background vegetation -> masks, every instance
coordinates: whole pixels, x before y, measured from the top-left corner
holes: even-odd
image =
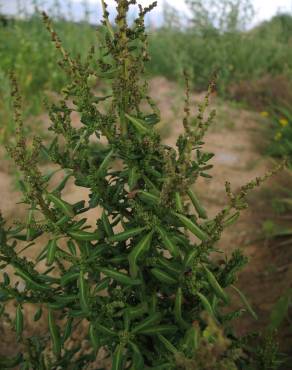
[[[181,81],[183,68],[187,68],[191,72],[193,88],[198,91],[206,90],[211,74],[218,70],[218,94],[225,98],[239,101],[254,109],[272,114],[272,136],[276,136],[277,142],[272,145],[271,154],[276,155],[291,154],[291,126],[279,123],[280,119],[291,120],[292,87],[292,16],[288,14],[279,14],[272,19],[250,29],[247,28],[253,17],[253,9],[249,0],[225,2],[220,0],[198,1],[188,1],[191,16],[187,23],[169,4],[165,5],[163,23],[161,27],[150,31],[150,47],[151,61],[148,67],[149,75],[162,75],[172,80]],[[8,72],[12,67],[20,79],[20,85],[25,97],[26,116],[41,113],[42,107],[43,91],[59,92],[65,81],[64,75],[56,65],[55,51],[45,30],[38,13],[25,16],[23,8],[19,8],[20,18],[13,19],[2,16],[0,38],[0,118],[2,139],[13,130],[11,121],[7,77]],[[57,0],[51,12],[55,19],[56,27],[67,49],[74,55],[81,52],[81,58],[85,55],[98,33],[95,26],[89,24],[89,11],[84,4],[84,20],[77,23],[65,19],[60,12]],[[37,1],[31,1],[35,7],[42,4]],[[283,143],[285,148],[279,148]]]

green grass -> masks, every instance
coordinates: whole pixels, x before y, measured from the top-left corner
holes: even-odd
[[[13,132],[13,128],[10,105],[9,82],[9,73],[11,70],[15,71],[24,99],[24,117],[26,118],[32,115],[36,115],[40,113],[44,110],[42,102],[45,96],[45,92],[53,91],[57,93],[66,81],[66,77],[57,64],[56,52],[39,15],[35,15],[26,21],[20,20],[11,21],[7,26],[0,27],[0,101],[0,120],[2,129],[0,134],[0,138],[5,139]],[[83,45],[80,49],[82,53],[81,58],[87,53],[95,38],[95,32],[93,27],[86,23],[82,23],[76,24],[71,22],[57,21],[56,28],[62,39],[66,48],[75,56],[77,55],[78,46]]]
[[[192,81],[192,87],[199,91],[205,90],[213,72],[218,71],[218,79],[217,88],[219,95],[225,98],[233,98],[239,96],[239,100],[251,104],[262,96],[263,103],[269,105],[282,88],[274,87],[275,91],[271,97],[268,92],[271,86],[262,85],[256,90],[257,82],[266,76],[271,76],[268,84],[273,83],[273,76],[284,76],[284,81],[290,81],[292,74],[292,47],[287,47],[291,44],[292,16],[286,15],[279,15],[255,28],[250,31],[242,31],[226,32],[213,28],[199,31],[195,28],[182,28],[166,23],[162,28],[155,30],[150,30],[149,44],[151,60],[147,67],[150,76],[161,75],[173,80],[182,81],[183,68],[189,69]],[[15,20],[5,25],[0,22],[0,120],[1,126],[0,137],[5,138],[13,132],[13,127],[10,107],[8,74],[11,69],[15,70],[24,98],[25,117],[40,114],[43,110],[42,100],[46,91],[58,92],[67,80],[57,65],[56,54],[49,37],[37,13],[27,20]],[[54,23],[66,49],[75,56],[81,51],[81,58],[85,56],[91,44],[98,45],[96,28],[85,22],[76,23],[65,21],[58,17]],[[250,91],[242,90],[240,83],[247,84],[254,82]],[[287,82],[288,88],[292,85]]]
[[[268,31],[263,33],[261,27],[248,32],[222,33],[215,32],[204,35],[197,35],[193,30],[182,31],[163,28],[155,32],[150,39],[150,50],[152,58],[152,63],[150,66],[150,71],[156,74],[161,74],[173,79],[177,79],[183,68],[187,68],[192,71],[194,87],[199,90],[206,88],[212,72],[218,70],[219,74],[218,91],[222,94],[228,94],[230,86],[244,80],[256,80],[268,74],[276,75],[279,74],[291,74],[292,66],[292,48],[287,48],[287,43],[284,38],[277,37],[273,34],[273,30],[269,32],[268,26],[262,25]],[[289,22],[292,24],[292,16]]]

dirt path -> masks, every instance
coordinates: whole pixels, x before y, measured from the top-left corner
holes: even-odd
[[[262,189],[256,190],[250,198],[250,208],[245,211],[237,224],[226,230],[219,245],[224,253],[229,254],[236,248],[243,248],[245,254],[250,257],[250,263],[242,273],[239,278],[238,286],[243,289],[260,317],[259,322],[254,322],[247,314],[238,323],[238,331],[242,333],[262,327],[267,321],[271,308],[280,295],[284,293],[291,283],[292,279],[292,251],[274,249],[263,242],[253,242],[261,235],[262,223],[267,218],[271,208],[269,199],[265,195],[265,189],[272,185],[273,180],[269,180]],[[264,135],[261,126],[265,124],[258,115],[222,103],[216,98],[212,105],[217,109],[217,122],[207,135],[205,150],[216,153],[212,163],[215,167],[210,174],[214,175],[212,180],[200,179],[197,184],[196,189],[208,211],[210,216],[215,215],[226,203],[224,183],[230,181],[234,190],[259,175],[263,175],[271,165],[270,160],[262,155],[259,149],[261,147]],[[157,78],[151,81],[151,93],[158,103],[162,113],[163,121],[159,128],[165,138],[165,142],[173,145],[177,137],[182,130],[181,117],[183,110],[183,90],[177,85],[162,78]],[[11,191],[11,177],[7,163],[1,160],[0,169],[0,192],[1,196],[0,207],[5,217],[9,219],[16,215],[21,216],[25,210],[14,205],[20,193]],[[85,190],[71,185],[67,191],[66,198],[71,201],[77,201],[87,196]],[[192,100],[195,108],[204,95],[193,95]],[[93,222],[99,217],[99,211],[93,210],[90,217]]]

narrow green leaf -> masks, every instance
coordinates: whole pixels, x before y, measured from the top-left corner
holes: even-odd
[[[207,215],[206,211],[201,205],[196,195],[192,190],[188,190],[187,193],[193,205],[197,212],[199,217],[203,219],[207,219]]]
[[[130,273],[133,278],[136,278],[138,273],[138,269],[137,264],[138,260],[149,248],[151,243],[153,232],[149,232],[146,236],[143,237],[136,247],[133,248],[128,257],[130,269]]]
[[[156,228],[158,231],[160,235],[162,241],[164,245],[168,250],[173,257],[178,257],[179,255],[179,250],[175,243],[172,241],[165,230],[158,226]]]
[[[42,314],[42,309],[43,308],[39,307],[35,314],[33,319],[35,322],[39,320],[41,318]]]
[[[151,269],[151,272],[160,282],[165,283],[169,285],[173,285],[178,283],[177,279],[174,278],[168,274],[164,271],[160,269],[156,268],[152,268],[154,269]]]
[[[23,324],[24,320],[22,310],[22,308],[20,304],[18,304],[16,311],[15,324],[15,328],[17,337],[20,338],[22,336],[23,328],[24,325]]]
[[[92,346],[95,351],[100,347],[100,343],[97,335],[96,330],[94,326],[95,325],[91,323],[89,327],[89,335],[90,341]]]
[[[164,345],[168,351],[175,355],[179,352],[178,351],[175,347],[176,346],[173,346],[171,342],[166,339],[163,335],[159,334],[158,337],[159,339]]]
[[[97,232],[93,233],[82,230],[79,230],[75,231],[69,231],[68,234],[74,239],[78,241],[97,241],[101,239],[102,235],[100,232]]]
[[[228,295],[227,295],[219,284],[212,272],[205,266],[203,266],[205,272],[209,283],[213,289],[215,294],[220,298],[227,304],[229,303],[229,299]]]
[[[107,169],[114,153],[114,152],[113,148],[106,156],[99,167],[96,175],[99,176],[103,175]]]
[[[184,209],[183,211],[183,203],[180,195],[177,191],[175,194],[175,200],[176,208],[179,213],[183,213]]]
[[[50,266],[54,263],[57,249],[57,240],[55,239],[51,240],[50,239],[47,251],[47,260],[46,265],[49,266]]]
[[[131,278],[131,277],[123,273],[107,268],[100,268],[99,270],[104,274],[109,277],[115,280],[124,285],[135,286],[135,285],[139,285],[142,283],[141,280]]]
[[[108,238],[108,241],[111,242],[116,242],[125,241],[137,235],[138,235],[146,229],[143,227],[135,227],[137,228],[133,228],[120,233]]]
[[[184,226],[202,241],[207,241],[209,238],[208,234],[204,231],[197,225],[190,220],[190,219],[183,215],[176,213],[176,215]]]
[[[230,286],[237,292],[237,293],[240,297],[242,301],[246,307],[248,311],[255,320],[258,320],[258,317],[254,310],[252,308],[244,294],[236,287],[233,285]]]
[[[55,322],[55,320],[53,314],[51,310],[49,310],[48,313],[48,319],[49,329],[53,347],[53,351],[56,357],[59,358],[61,354],[61,341],[59,329]]]
[[[160,334],[162,335],[164,334],[168,335],[176,333],[178,329],[178,327],[174,325],[158,325],[160,326],[155,326],[146,328],[140,331],[139,330],[139,334],[147,335],[152,336],[156,336]]]
[[[112,370],[122,370],[123,358],[124,349],[124,345],[119,344],[116,348],[115,351],[113,355],[112,366]]]
[[[79,290],[80,304],[83,311],[87,313],[89,312],[89,290],[86,279],[85,279],[84,275],[84,271],[81,270],[79,274]]]
[[[138,118],[133,117],[126,113],[125,115],[127,119],[131,122],[134,127],[140,134],[144,134],[148,132],[149,132],[149,128],[144,124],[144,121]]]
[[[101,219],[102,219],[103,226],[108,237],[114,236],[113,235],[113,230],[106,214],[105,211],[103,211]]]
[[[74,319],[71,317],[69,317],[66,323],[63,336],[62,339],[62,340],[63,345],[70,336],[71,336],[73,328],[73,323]]]
[[[74,214],[73,208],[70,204],[66,202],[52,193],[48,193],[47,195],[47,199],[54,204],[56,208],[57,208],[68,217],[74,217],[75,213]]]
[[[179,287],[176,293],[175,299],[175,303],[174,312],[175,318],[177,322],[181,327],[185,329],[186,328],[189,326],[185,321],[182,316],[182,312],[183,296],[182,289],[183,288]]]
[[[137,325],[132,329],[132,333],[138,333],[145,329],[145,328],[152,327],[154,323],[155,324],[159,323],[162,317],[160,313],[156,312],[145,319]]]
[[[216,318],[216,317],[212,307],[209,301],[208,300],[202,293],[198,292],[197,293],[197,294],[199,297],[202,304],[204,308],[210,316],[212,316],[215,320]]]
[[[131,341],[130,342],[130,346],[133,354],[132,357],[133,358],[131,370],[140,370],[144,369],[144,359],[142,354],[139,349],[137,345]]]

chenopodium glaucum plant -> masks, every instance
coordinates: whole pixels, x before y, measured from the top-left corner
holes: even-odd
[[[1,216],[0,229],[0,257],[3,279],[0,285],[1,316],[14,330],[19,352],[14,358],[0,358],[1,369],[20,365],[22,369],[68,369],[103,368],[100,349],[110,359],[112,370],[127,369],[238,369],[243,360],[230,323],[242,310],[225,313],[231,299],[225,288],[234,284],[237,272],[247,261],[238,250],[220,266],[210,258],[224,229],[237,220],[240,210],[246,208],[246,192],[260,184],[269,174],[242,187],[237,194],[233,194],[227,182],[226,187],[229,203],[216,217],[209,219],[192,186],[199,176],[209,177],[207,172],[212,167],[208,162],[214,156],[202,150],[203,138],[215,115],[214,111],[205,118],[214,85],[213,81],[197,115],[193,116],[190,109],[190,92],[186,75],[185,117],[182,122],[184,129],[174,148],[164,145],[154,127],[160,120],[159,110],[147,92],[147,83],[141,80],[148,58],[144,17],[157,3],[145,8],[139,7],[139,14],[131,26],[126,19],[130,5],[136,4],[136,0],[118,0],[115,27],[109,22],[107,6],[102,0],[104,14],[103,31],[99,33],[98,51],[91,49],[86,60],[73,59],[63,46],[48,17],[43,13],[44,22],[61,56],[60,65],[70,78],[70,84],[62,90],[62,97],[58,103],[48,104],[53,139],[47,146],[37,136],[29,141],[24,137],[21,113],[21,100],[16,81],[12,75],[15,119],[18,125],[15,143],[7,148],[24,176],[20,183],[23,193],[23,202],[28,208],[27,220],[8,228]],[[27,336],[25,305],[35,306],[35,322],[43,316],[47,319],[49,331],[43,335]],[[68,183],[73,178],[75,185],[89,189],[89,201],[82,199],[73,205],[63,199]],[[38,162],[44,155],[63,172],[62,181],[52,190],[51,181],[56,171],[44,175]],[[91,209],[101,210],[101,215],[96,221],[93,229],[85,213]],[[100,97],[93,88],[97,80],[107,86],[108,94]],[[25,257],[24,251],[39,244],[39,252],[33,259]],[[75,111],[79,113],[81,124],[78,128],[71,124],[71,113]],[[251,315],[256,315],[243,295],[234,287]],[[15,303],[15,311],[11,311],[10,301]]]

